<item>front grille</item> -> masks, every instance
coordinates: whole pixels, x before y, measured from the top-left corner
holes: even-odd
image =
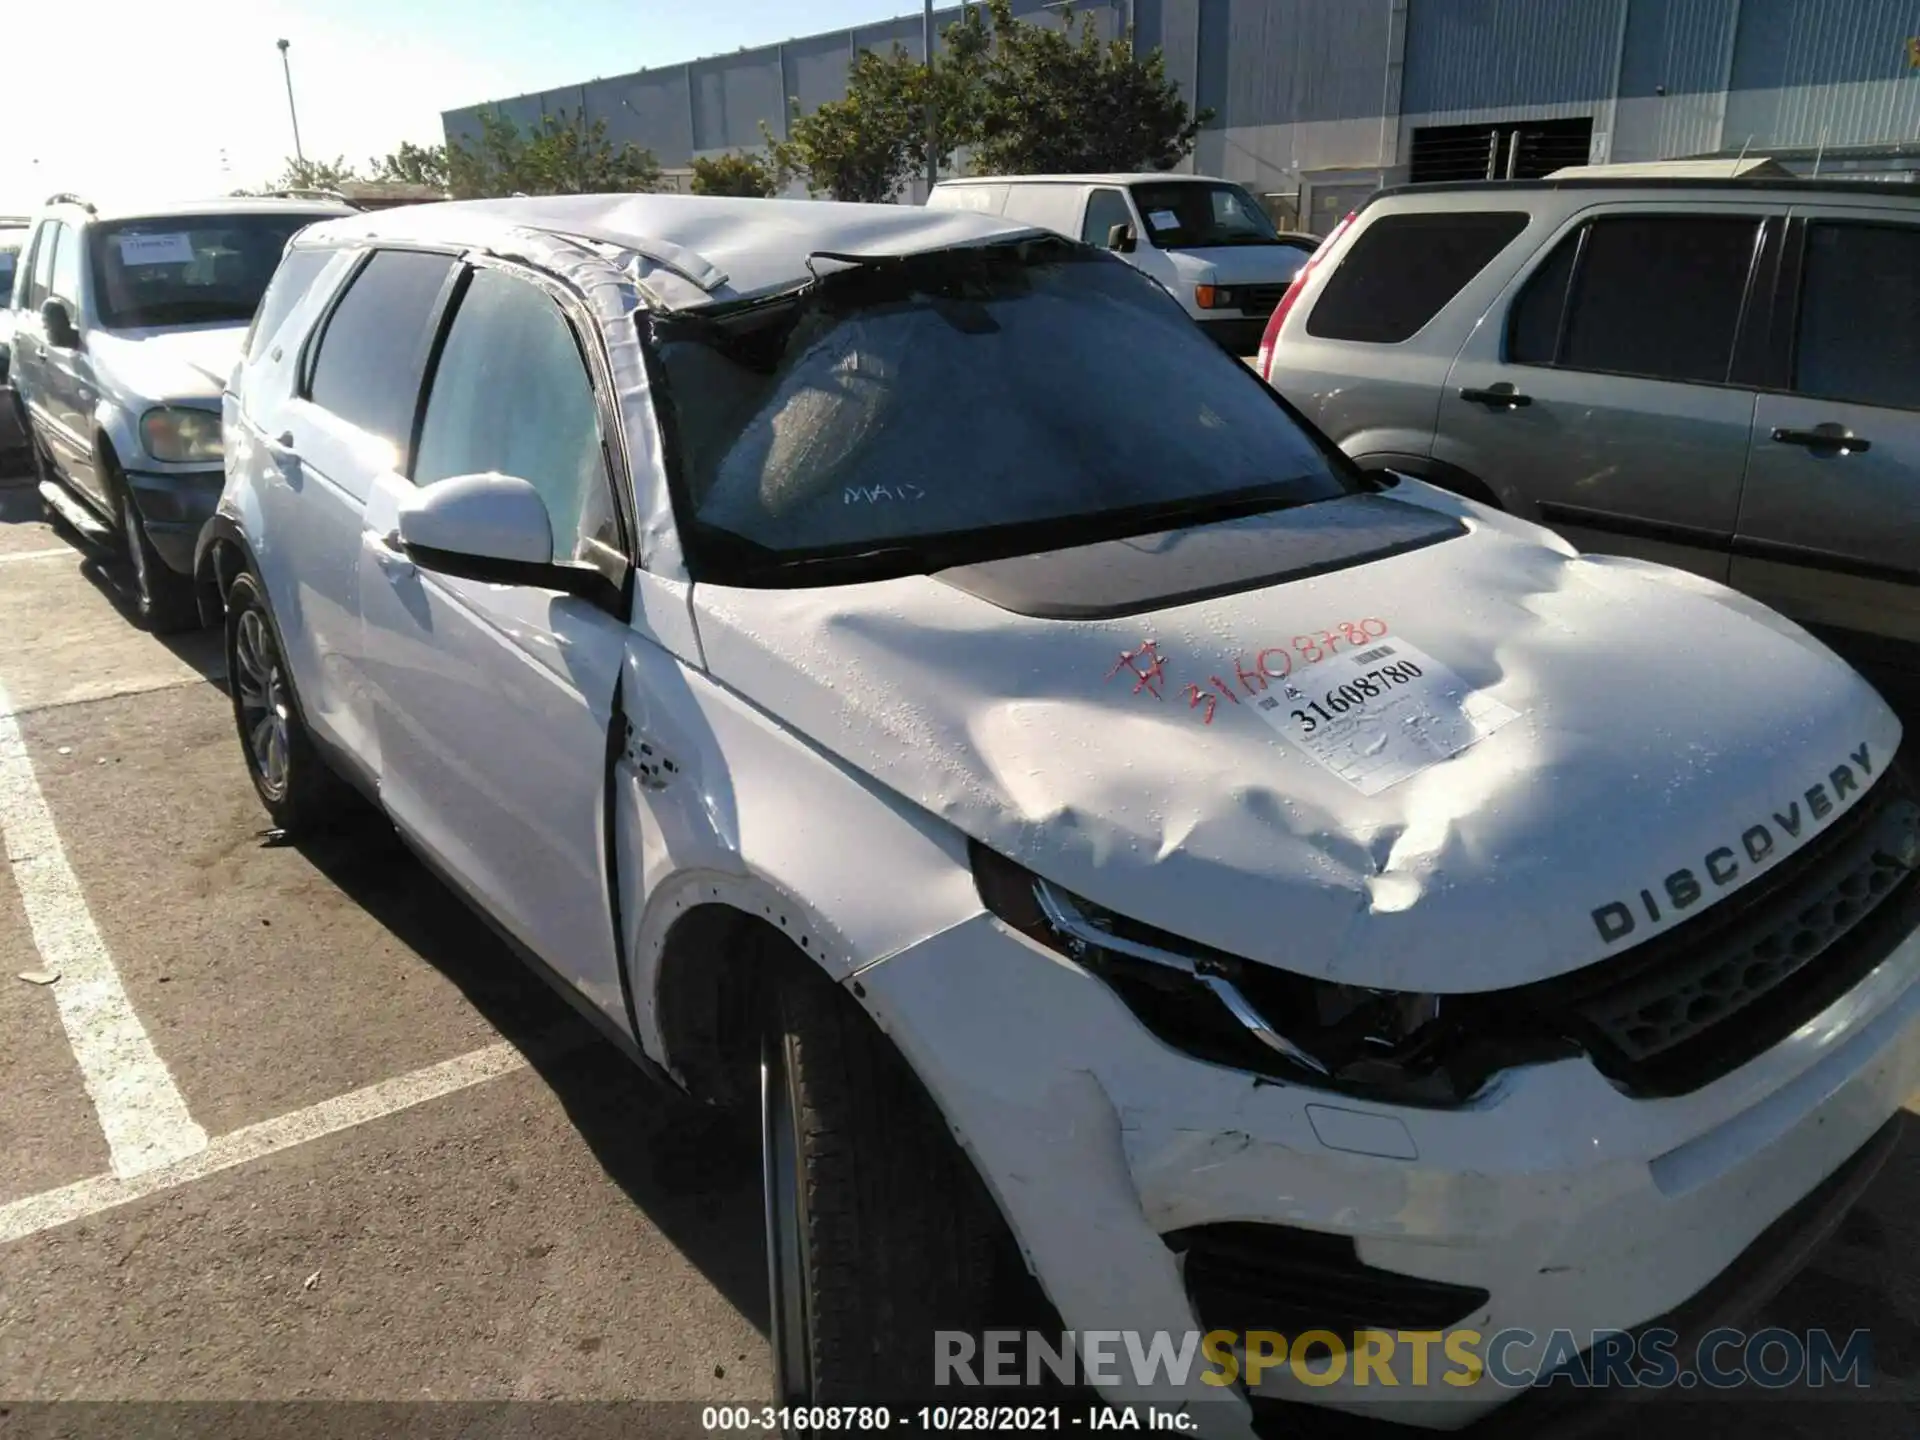
[[[1278,305],[1289,287],[1284,284],[1234,286],[1241,310],[1250,313],[1256,312],[1268,316]]]
[[[1901,776],[1890,773],[1829,831],[1773,872],[1671,932],[1575,974],[1508,994],[1578,1040],[1601,1070],[1634,1094],[1673,1095],[1695,1090],[1761,1054],[1855,985],[1920,923],[1920,806]]]
[[[1361,1331],[1440,1331],[1477,1313],[1489,1300],[1485,1290],[1402,1275],[1363,1264],[1351,1237],[1257,1223],[1235,1222],[1190,1227],[1162,1237],[1178,1257],[1188,1293],[1204,1330],[1275,1331],[1292,1338],[1308,1330],[1328,1330],[1350,1345]]]

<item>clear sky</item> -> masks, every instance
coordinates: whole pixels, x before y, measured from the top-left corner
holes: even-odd
[[[115,203],[216,194],[274,179],[294,148],[276,39],[288,39],[303,148],[310,159],[343,155],[360,166],[406,139],[429,144],[442,138],[438,114],[445,109],[914,12],[916,0],[810,0],[804,7],[767,0],[170,0],[77,0],[49,12],[48,24],[73,33],[62,65],[38,64],[30,46],[7,71],[5,139],[0,139],[0,214],[29,212],[54,190],[71,189]],[[11,25],[14,41],[34,26]]]

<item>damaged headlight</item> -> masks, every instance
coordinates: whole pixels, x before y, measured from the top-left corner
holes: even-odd
[[[1110,984],[1147,1028],[1171,1045],[1204,1059],[1307,1084],[1398,1103],[1451,1106],[1472,1098],[1501,1067],[1545,1054],[1523,1055],[1503,1024],[1496,998],[1387,991],[1320,981],[1220,952],[1104,910],[1038,877],[976,843],[970,847],[978,892],[987,908],[1011,927],[1087,968]]]

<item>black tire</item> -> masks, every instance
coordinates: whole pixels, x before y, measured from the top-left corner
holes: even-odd
[[[934,1331],[965,1331],[978,1339],[1017,1259],[1009,1233],[975,1172],[911,1069],[852,998],[801,959],[783,972],[762,1051],[762,1108],[768,1255],[776,1405],[922,1403],[933,1398]]]
[[[259,580],[248,571],[235,578],[226,594],[225,656],[230,698],[244,762],[254,789],[276,828],[289,837],[313,833],[338,816],[350,795],[309,737],[284,659],[284,650]],[[277,763],[271,759],[271,749],[260,749],[265,725],[264,744],[270,747],[277,742],[280,753]]]
[[[192,577],[175,572],[153,547],[143,519],[128,487],[116,477],[113,488],[118,507],[122,542],[132,575],[134,608],[141,625],[152,634],[171,634],[201,628],[202,622]]]

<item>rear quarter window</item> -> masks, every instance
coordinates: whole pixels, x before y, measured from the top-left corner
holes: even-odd
[[[262,299],[250,329],[246,349],[246,358],[249,363],[256,361],[305,295],[333,255],[333,250],[308,248],[289,251],[282,259]]]
[[[1395,345],[1415,335],[1525,229],[1529,216],[1523,212],[1451,212],[1386,215],[1362,231],[1333,272],[1306,322],[1307,333],[1318,338]]]

